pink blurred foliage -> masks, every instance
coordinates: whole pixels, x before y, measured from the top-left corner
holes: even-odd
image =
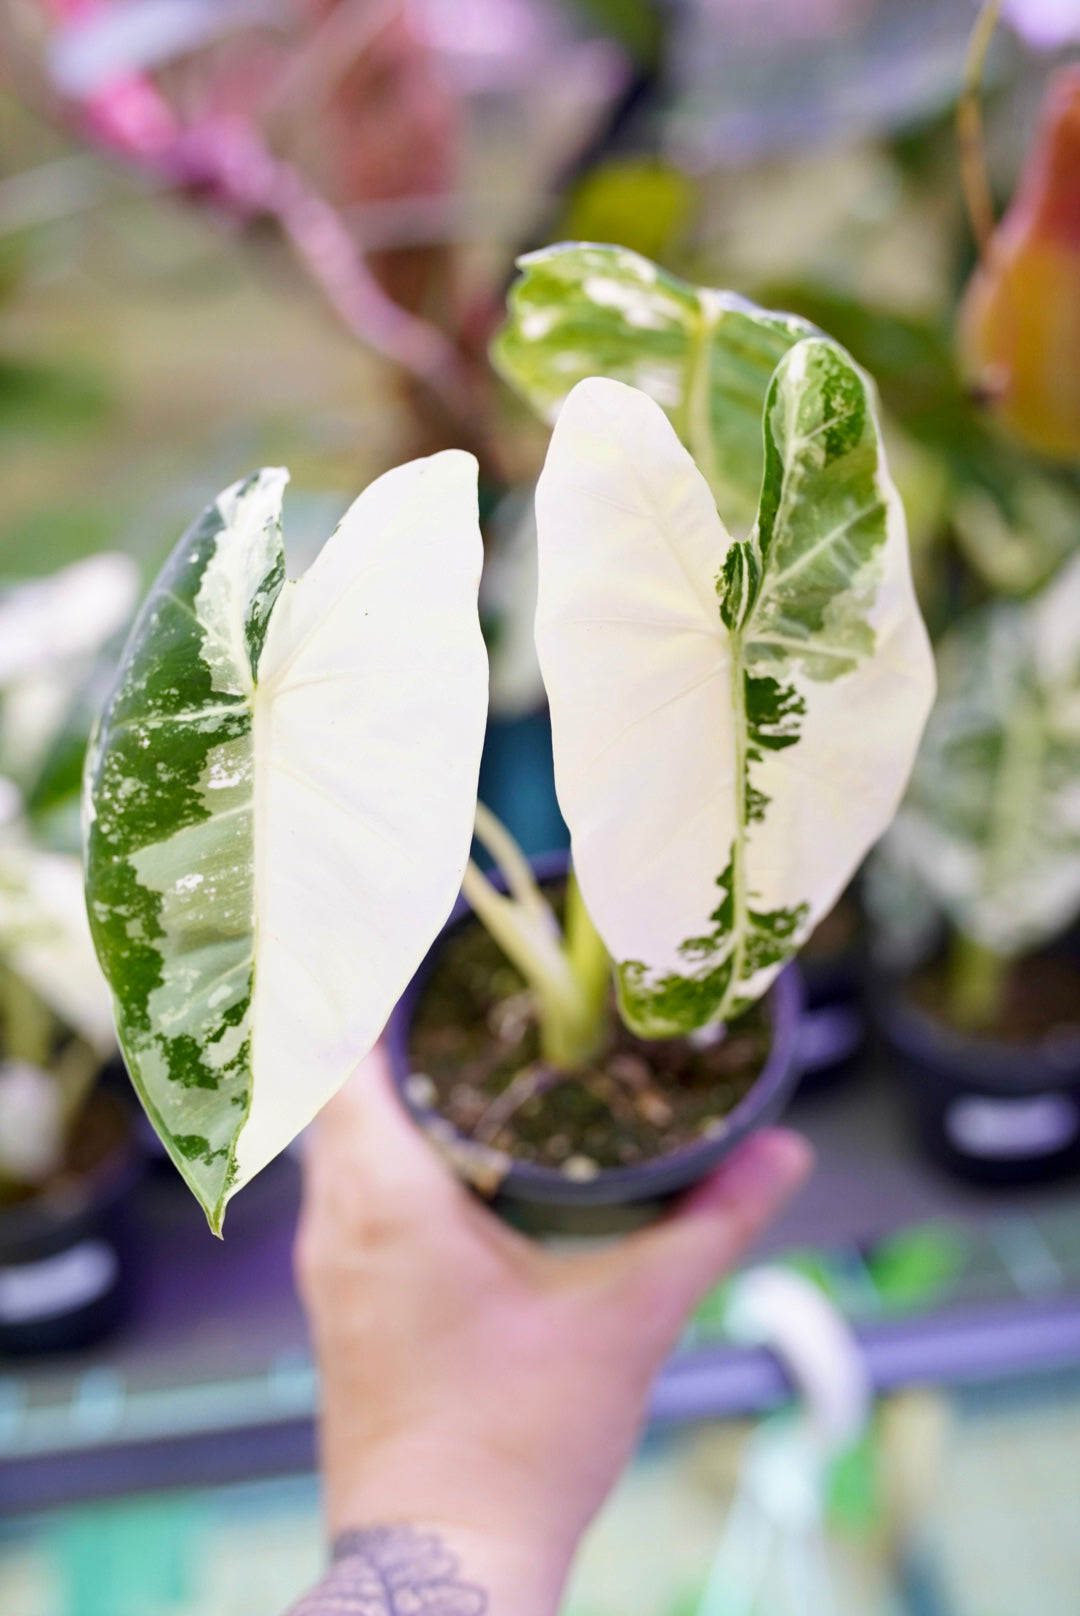
[[[176,124],[165,102],[146,78],[138,74],[123,74],[87,98],[80,109],[80,117],[88,136],[97,144],[134,160],[157,161],[164,154],[177,133]],[[110,0],[44,0],[44,8],[60,26],[81,24],[108,10]]]
[[[340,319],[357,338],[431,387],[455,411],[470,396],[474,378],[452,341],[434,325],[403,307],[380,285],[337,208],[298,165],[276,154],[262,130],[256,94],[244,108],[235,109],[236,96],[221,95],[211,72],[196,112],[183,120],[151,73],[120,71],[96,84],[68,107],[68,118],[89,142],[161,182],[205,203],[241,225],[263,216],[275,220],[294,253]],[[350,177],[336,186],[350,202],[362,194],[398,195],[416,185],[448,186],[452,179],[453,115],[433,119],[425,93],[433,86],[422,65],[424,41],[411,25],[409,0],[388,0],[373,38],[382,53],[361,65],[363,50],[344,74],[333,74],[327,99],[330,121],[337,121],[343,164],[352,161]],[[415,87],[401,105],[389,142],[369,139],[377,122],[363,93],[350,95],[349,72],[366,74],[377,101],[380,82],[395,94],[411,73]],[[83,29],[108,13],[115,0],[42,0],[57,30]],[[308,38],[318,44],[319,30],[358,8],[352,0],[297,0]]]

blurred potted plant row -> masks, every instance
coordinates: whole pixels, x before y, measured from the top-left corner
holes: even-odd
[[[44,580],[13,585],[0,596],[0,1351],[33,1351],[77,1345],[116,1321],[128,1297],[126,1198],[139,1169],[129,1109],[112,1086],[100,1081],[117,1054],[109,999],[97,968],[85,915],[79,847],[80,782],[87,731],[131,615],[139,585],[134,562],[122,554],[102,553]]]

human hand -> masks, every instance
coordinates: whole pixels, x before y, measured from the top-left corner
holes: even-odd
[[[381,1051],[376,1051],[321,1114],[307,1141],[303,1211],[297,1245],[297,1270],[322,1377],[322,1459],[329,1526],[334,1536],[378,1522],[433,1528],[492,1595],[491,1610],[553,1612],[577,1541],[617,1478],[638,1437],[650,1385],[696,1301],[730,1268],[807,1175],[810,1150],[798,1136],[778,1130],[752,1136],[670,1218],[607,1247],[570,1254],[548,1250],[503,1225],[456,1180],[400,1107]]]

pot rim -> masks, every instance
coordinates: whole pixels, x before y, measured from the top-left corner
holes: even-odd
[[[1080,1087],[1080,1032],[1050,1035],[1041,1039],[1009,1042],[984,1035],[966,1033],[933,1016],[911,998],[906,988],[913,972],[891,974],[883,978],[874,997],[874,1016],[888,1043],[907,1058],[950,1074],[958,1081],[980,1089],[1011,1095],[1027,1095],[1040,1088]]]
[[[793,960],[781,971],[767,993],[773,1036],[766,1060],[755,1082],[726,1117],[724,1130],[640,1163],[614,1168],[601,1168],[592,1178],[575,1180],[558,1170],[490,1151],[486,1158],[498,1163],[496,1197],[546,1205],[602,1207],[656,1199],[687,1187],[702,1178],[748,1134],[774,1120],[798,1083],[797,1038],[804,997],[799,971]],[[409,1099],[405,1086],[410,1073],[408,1038],[414,1006],[444,938],[474,912],[461,897],[391,1017],[386,1034],[396,1089],[404,1107],[425,1131],[460,1141],[466,1151],[482,1151],[474,1142],[457,1132],[437,1108],[419,1106]],[[543,855],[529,860],[539,881],[551,880],[567,873],[568,856],[564,853]],[[495,871],[490,878],[501,886]]]
[[[127,1195],[141,1177],[142,1161],[130,1112],[117,1102],[125,1117],[126,1129],[124,1138],[90,1170],[70,1180],[63,1189],[46,1188],[0,1209],[0,1263],[5,1260],[4,1254],[34,1242],[69,1224],[75,1225],[89,1214],[105,1210]]]

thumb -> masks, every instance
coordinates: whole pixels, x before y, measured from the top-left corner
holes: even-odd
[[[381,1042],[360,1062],[344,1085],[324,1106],[305,1134],[303,1144],[304,1200],[312,1206],[325,1195],[347,1199],[381,1213],[403,1216],[408,1209],[429,1210],[433,1202],[459,1190],[452,1174],[406,1111],[395,1089],[388,1053]]]
[[[615,1277],[626,1302],[652,1324],[665,1346],[678,1335],[693,1307],[710,1288],[736,1264],[807,1178],[814,1162],[809,1142],[789,1130],[774,1129],[753,1135],[663,1221],[629,1238],[610,1255],[620,1271]]]

